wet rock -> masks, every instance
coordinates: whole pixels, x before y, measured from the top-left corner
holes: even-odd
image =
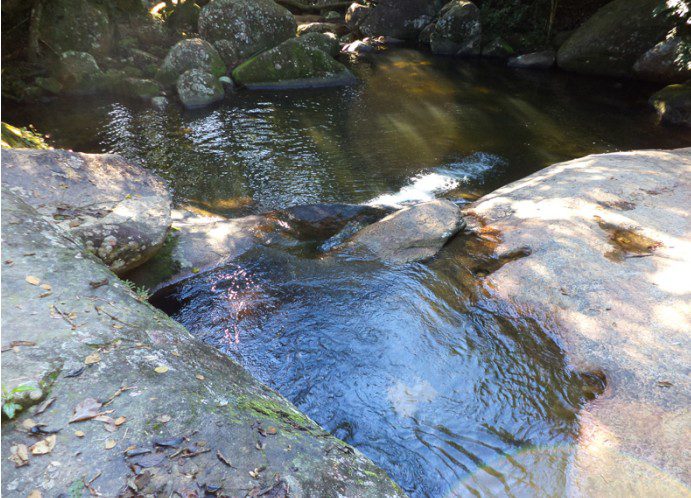
[[[479,9],[471,2],[467,0],[453,0],[442,8],[440,15],[430,36],[430,46],[433,53],[448,55],[479,55],[481,50],[481,29]]]
[[[381,0],[372,6],[367,14],[358,12],[356,25],[362,34],[369,36],[377,36],[381,35],[408,40],[416,40],[423,28],[431,22],[435,13],[435,0]]]
[[[553,67],[555,62],[555,53],[549,49],[548,51],[544,51],[520,55],[509,59],[508,64],[509,67],[525,69],[547,69]]]
[[[117,87],[112,90],[118,95],[131,97],[143,100],[149,100],[161,94],[162,89],[158,82],[150,79],[126,77],[118,83]]]
[[[151,99],[151,104],[157,109],[161,110],[166,108],[169,102],[167,98],[163,96],[156,96]]]
[[[439,251],[449,238],[463,228],[464,224],[459,207],[447,200],[434,200],[402,209],[367,227],[354,236],[344,248],[368,253],[384,261],[391,263],[405,263],[429,259]]]
[[[332,33],[338,36],[345,34],[349,31],[347,29],[343,24],[323,22],[312,22],[310,23],[300,24],[297,28],[297,36],[302,36],[309,33]]]
[[[673,26],[673,22],[667,15],[657,15],[657,9],[660,4],[659,0],[614,0],[600,9],[573,33],[560,48],[557,55],[558,65],[562,68],[571,71],[622,77],[632,75],[634,64],[641,56],[662,39]]]
[[[370,12],[371,7],[370,6],[357,3],[354,3],[350,5],[345,14],[345,23],[348,28],[352,31],[358,29],[358,26],[362,24],[365,19]]]
[[[269,0],[214,0],[203,8],[199,18],[199,31],[203,38],[213,43],[218,50],[226,65],[231,69],[251,56],[276,46],[286,40],[295,36],[297,26],[293,15],[286,9]]]
[[[66,93],[77,95],[86,95],[96,93],[100,88],[102,73],[96,61],[92,55],[86,52],[66,51],[61,54],[58,64],[58,72],[57,77],[63,88]]]
[[[307,47],[318,49],[334,57],[340,52],[340,44],[337,37],[332,33],[308,33],[298,37],[298,42]]]
[[[2,368],[3,385],[17,379],[42,381],[56,400],[39,416],[23,410],[16,422],[3,422],[2,455],[10,455],[12,445],[33,445],[37,439],[20,430],[29,417],[51,430],[61,429],[50,455],[27,455],[30,464],[17,468],[8,461],[2,464],[2,496],[27,496],[37,488],[46,496],[80,493],[85,479],[103,496],[204,495],[205,491],[227,495],[244,494],[256,485],[255,495],[276,496],[289,490],[291,496],[321,496],[396,497],[405,495],[384,473],[358,451],[331,436],[279,395],[255,379],[233,360],[195,338],[179,324],[137,299],[111,272],[15,195],[2,189],[2,258],[11,258],[15,263],[2,269],[2,319],[3,341],[31,340],[37,345],[3,353]],[[77,406],[87,399],[110,401],[104,411],[113,410],[112,419],[124,418],[125,422],[108,434],[109,444],[99,422],[92,420],[68,424]],[[37,298],[37,288],[24,280],[28,273],[53,284],[56,297]],[[84,359],[98,350],[101,361],[88,367],[79,377],[64,377],[71,365],[84,365]],[[275,430],[257,451],[257,425]],[[155,442],[179,440],[186,436],[181,447],[155,446]],[[75,330],[55,309],[75,318]],[[93,287],[88,282],[106,280],[104,285]],[[168,367],[164,373],[155,372],[162,365]],[[166,423],[158,421],[167,414]]]
[[[48,55],[52,56],[67,51],[87,52],[99,56],[107,55],[112,48],[114,31],[109,18],[107,8],[98,2],[87,0],[40,0],[34,6],[31,17],[30,34],[30,46],[37,56]]]
[[[185,107],[189,109],[202,108],[223,100],[225,93],[222,85],[218,78],[209,73],[199,69],[192,69],[185,72],[179,77],[176,85],[178,96]]]
[[[344,85],[353,83],[356,79],[347,68],[335,60],[328,54],[316,48],[303,44],[297,39],[292,39],[284,42],[279,46],[258,55],[242,64],[233,70],[232,76],[235,82],[250,89],[284,89]]]
[[[659,118],[662,123],[676,125],[691,126],[691,83],[677,84],[668,86],[657,92],[651,97],[649,102],[656,110]]]
[[[477,233],[497,233],[501,241],[495,253],[506,255],[525,247],[534,249],[526,256],[507,263],[487,277],[486,284],[502,312],[536,320],[561,340],[566,358],[574,369],[594,373],[607,382],[605,394],[584,406],[578,416],[580,426],[573,463],[568,470],[566,496],[684,496],[689,472],[683,464],[689,445],[679,436],[691,422],[688,400],[691,393],[686,367],[691,343],[683,315],[691,289],[688,279],[682,277],[691,263],[691,242],[687,214],[691,208],[691,149],[622,152],[590,156],[551,166],[489,194],[466,209],[466,218]],[[650,238],[644,251],[634,249],[628,235],[620,236],[616,232]],[[613,261],[610,253],[622,250],[622,243],[629,247],[622,258]]]
[[[171,48],[163,62],[158,73],[157,78],[165,84],[170,85],[174,84],[180,75],[191,69],[198,69],[211,74],[216,77],[223,76],[226,71],[226,67],[216,49],[208,42],[199,38],[183,39],[177,43]]]
[[[675,36],[657,44],[638,59],[634,65],[633,70],[637,77],[648,80],[667,83],[685,82],[691,78],[691,43],[679,36]]]
[[[56,78],[50,77],[36,77],[35,82],[36,86],[47,92],[55,95],[60,94],[63,90],[63,86]]]
[[[513,48],[506,42],[500,38],[496,38],[483,47],[482,52],[482,56],[486,57],[504,59],[511,57],[515,52]]]
[[[2,185],[12,190],[29,204],[80,241],[114,271],[121,273],[141,264],[154,254],[163,243],[170,224],[171,201],[164,182],[157,176],[140,167],[125,162],[120,156],[109,154],[85,154],[59,150],[42,150],[14,149],[2,151]]]
[[[344,228],[347,224],[356,222],[368,225],[378,221],[391,211],[383,208],[364,205],[346,204],[311,204],[295,206],[273,213],[278,218],[285,221],[297,238],[303,239],[325,239],[334,235]]]
[[[358,54],[373,52],[376,48],[371,45],[361,40],[356,40],[356,41],[344,45],[341,50],[343,53]]]

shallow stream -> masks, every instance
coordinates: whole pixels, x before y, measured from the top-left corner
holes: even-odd
[[[396,267],[345,258],[322,258],[268,248],[254,250],[232,264],[184,282],[155,302],[197,335],[230,355],[327,429],[367,454],[412,496],[561,495],[568,479],[567,466],[578,430],[577,411],[599,386],[599,381],[569,370],[559,346],[537,323],[499,308],[479,277],[498,264],[479,240],[458,236],[430,263]],[[645,100],[654,89],[641,84],[547,72],[515,71],[491,63],[437,58],[402,48],[352,65],[362,83],[351,88],[271,93],[239,93],[219,108],[186,113],[173,104],[162,111],[138,104],[90,99],[57,102],[18,109],[6,105],[3,119],[18,125],[32,124],[51,135],[53,145],[84,151],[113,151],[145,164],[170,180],[177,200],[220,214],[235,215],[315,202],[373,203],[396,206],[444,195],[462,203],[556,162],[598,152],[638,148],[689,146],[689,133],[657,126]]]

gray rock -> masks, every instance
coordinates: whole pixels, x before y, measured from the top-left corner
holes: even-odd
[[[362,17],[357,23],[357,27],[361,33],[367,36],[377,36],[381,35],[408,40],[416,40],[423,28],[431,22],[435,13],[435,0],[380,0],[373,5],[367,15]]]
[[[344,24],[328,22],[310,22],[297,25],[297,36],[302,36],[309,33],[332,33],[338,36],[345,35],[348,31]]]
[[[151,104],[157,109],[161,110],[166,108],[169,102],[167,98],[163,96],[156,96],[151,99]]]
[[[239,85],[252,89],[281,89],[319,87],[351,84],[356,81],[354,75],[343,65],[335,60],[328,54],[318,49],[300,42],[299,39],[291,39],[272,49],[262,53],[245,62],[233,70],[232,77]]]
[[[45,497],[71,493],[84,478],[98,477],[91,485],[104,496],[199,494],[218,484],[225,495],[312,496],[401,497],[405,494],[377,467],[361,453],[330,435],[278,394],[256,380],[234,361],[197,339],[163,313],[142,302],[106,268],[10,192],[2,190],[2,255],[13,264],[3,263],[2,312],[3,344],[18,340],[36,343],[2,353],[2,383],[10,389],[20,383],[40,382],[55,401],[40,416],[24,409],[16,421],[3,422],[2,453],[5,459],[15,444],[33,445],[38,439],[20,428],[29,417],[51,429],[61,429],[50,455],[29,455],[30,464],[19,468],[6,460],[2,466],[2,496],[26,496],[38,489]],[[126,417],[125,424],[105,433],[102,423],[93,420],[69,424],[76,406],[89,398],[110,402],[102,411],[112,410],[111,418]],[[53,294],[39,299],[43,290],[25,281],[29,274],[52,286]],[[85,358],[98,352],[98,360],[74,378],[65,375],[85,367]],[[198,452],[193,458],[169,458],[178,450]],[[137,456],[126,456],[128,446],[151,452]],[[144,477],[134,475],[131,466],[145,467]],[[177,446],[154,448],[154,440]],[[257,423],[270,435],[259,436]],[[114,439],[115,447],[109,450],[105,440]],[[76,429],[85,432],[82,438],[72,434]],[[261,451],[257,449],[258,438],[264,442]],[[249,476],[257,468],[258,480]],[[178,442],[184,435],[190,440]]]
[[[87,95],[96,93],[100,88],[102,73],[96,61],[92,55],[85,52],[67,51],[62,53],[58,62],[58,68],[57,77],[64,91],[69,94],[80,95]]]
[[[111,154],[87,154],[58,150],[2,149],[2,185],[10,189],[37,210],[80,241],[115,272],[121,273],[141,264],[154,254],[163,243],[170,224],[171,199],[163,180],[143,168],[128,163],[119,156]]]
[[[481,29],[479,9],[469,0],[453,0],[442,8],[440,15],[430,36],[430,46],[433,53],[448,55],[479,55],[481,51]]]
[[[463,228],[464,224],[459,207],[449,200],[434,200],[402,209],[369,226],[358,232],[344,248],[358,252],[364,252],[389,263],[404,263],[426,260],[436,255],[450,237]]]
[[[547,69],[553,67],[555,63],[555,53],[550,50],[526,54],[525,54],[510,58],[508,62],[508,67],[527,69]]]
[[[495,308],[502,313],[539,323],[558,338],[568,362],[575,371],[590,372],[606,381],[606,393],[583,406],[578,416],[580,428],[571,467],[567,470],[565,496],[684,496],[689,469],[679,463],[687,460],[688,440],[680,435],[691,423],[688,368],[691,345],[688,324],[688,306],[691,287],[687,277],[691,258],[688,213],[691,209],[691,149],[637,151],[590,156],[551,166],[487,195],[466,209],[467,220],[479,234],[494,233],[500,242],[495,253],[500,257],[530,248],[529,255],[505,264],[486,278],[484,288],[489,290]]]
[[[344,53],[358,54],[365,53],[369,53],[374,51],[375,47],[361,40],[357,40],[347,44],[342,47],[341,51]]]
[[[656,110],[659,118],[662,123],[676,125],[691,126],[691,82],[686,83],[670,85],[657,92],[650,98],[649,102]]]
[[[181,74],[191,69],[198,69],[211,74],[216,77],[223,76],[226,71],[226,67],[216,49],[208,42],[199,38],[183,39],[177,43],[171,48],[163,62],[156,78],[168,85],[173,85]]]
[[[225,93],[222,85],[218,78],[209,73],[199,69],[192,69],[183,73],[178,79],[176,85],[178,96],[185,107],[189,109],[202,108],[223,100]]]
[[[371,7],[370,6],[357,3],[354,3],[350,5],[345,14],[345,23],[348,28],[352,31],[356,30],[360,24],[362,24],[364,20],[370,12]]]
[[[318,49],[334,57],[340,52],[341,47],[338,39],[334,33],[319,33],[313,32],[302,35],[298,38],[298,42],[306,46]]]
[[[269,49],[294,36],[297,28],[294,16],[286,9],[269,0],[213,0],[202,9],[199,19],[199,30],[203,38],[213,43],[218,50],[226,65],[231,69],[248,58],[258,53]]]
[[[637,77],[648,80],[665,83],[680,83],[691,79],[691,42],[687,39],[676,36],[659,43],[640,57],[634,65],[633,70]]]

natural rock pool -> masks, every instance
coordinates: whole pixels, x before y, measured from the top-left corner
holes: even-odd
[[[381,466],[412,496],[562,494],[568,476],[566,469],[578,429],[577,409],[600,388],[599,381],[568,369],[558,344],[536,322],[500,309],[479,277],[499,264],[479,240],[458,236],[430,263],[394,267],[350,258],[325,258],[267,248],[252,251],[230,265],[191,279],[155,299],[157,304],[203,339],[237,359],[253,374],[280,392],[322,426],[361,450]],[[51,133],[53,145],[84,151],[113,151],[141,161],[170,180],[178,200],[220,214],[231,215],[317,202],[373,202],[394,205],[443,194],[462,203],[560,160],[610,150],[689,145],[688,132],[658,127],[646,103],[651,88],[630,82],[585,78],[561,73],[512,71],[494,64],[430,57],[415,51],[395,50],[352,65],[362,83],[350,88],[276,93],[241,93],[217,109],[184,113],[174,103],[162,111],[138,104],[84,99],[5,110],[7,120]]]

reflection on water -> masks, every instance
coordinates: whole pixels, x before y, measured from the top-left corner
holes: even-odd
[[[18,108],[6,104],[3,118],[20,124],[32,123],[51,134],[54,144],[83,151],[114,151],[141,161],[170,179],[179,198],[192,199],[220,213],[242,212],[248,204],[237,207],[236,199],[251,199],[259,210],[313,202],[364,202],[382,194],[396,191],[417,174],[453,165],[474,154],[482,153],[501,158],[504,166],[475,177],[463,187],[478,194],[527,175],[551,163],[591,153],[623,149],[688,145],[691,141],[687,131],[657,127],[645,100],[654,88],[636,83],[591,78],[546,71],[513,71],[492,63],[441,58],[401,48],[353,64],[362,83],[354,87],[277,93],[237,93],[219,108],[186,113],[174,104],[162,111],[143,104],[82,99]]]

